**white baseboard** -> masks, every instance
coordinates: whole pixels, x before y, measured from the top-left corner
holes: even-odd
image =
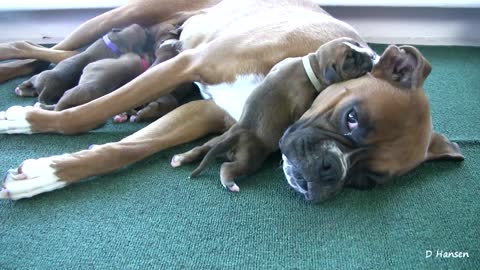
[[[351,24],[368,42],[424,45],[447,45],[470,46],[480,46],[480,33],[479,29],[480,21],[480,8],[443,8],[421,7],[373,7],[329,6],[324,8],[334,16]],[[61,40],[83,22],[105,11],[107,9],[69,9],[67,10],[27,10],[5,11],[0,12],[0,28],[2,32],[0,42],[19,40],[27,40],[38,43],[55,43]]]
[[[368,42],[394,44],[437,45],[480,46],[480,9],[474,8],[469,9],[465,8],[393,7],[325,7],[332,15],[351,24]]]
[[[36,43],[56,43],[63,39],[77,27],[85,21],[98,15],[106,11],[108,9],[90,9],[74,10],[70,9],[68,10],[32,10],[6,11],[0,12],[0,28],[2,33],[0,36],[0,42],[4,42],[20,40],[27,40]]]

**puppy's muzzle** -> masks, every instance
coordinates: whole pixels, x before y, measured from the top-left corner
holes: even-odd
[[[380,58],[380,56],[374,51],[370,48],[366,47],[361,47],[349,42],[344,42],[345,45],[349,46],[352,50],[361,55],[364,55],[367,60],[365,61],[364,62],[373,66],[379,62]],[[368,71],[371,71],[371,67],[370,70]]]

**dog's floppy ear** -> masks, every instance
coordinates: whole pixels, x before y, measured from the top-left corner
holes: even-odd
[[[442,159],[449,160],[457,160],[459,161],[464,160],[464,156],[463,156],[457,143],[452,142],[448,140],[445,136],[433,131],[425,161]]]
[[[374,67],[372,73],[376,77],[386,79],[402,88],[411,89],[417,89],[422,88],[424,82],[432,69],[431,65],[425,57],[421,54],[419,50],[412,46],[402,46],[398,47],[391,44],[384,52],[379,61]]]

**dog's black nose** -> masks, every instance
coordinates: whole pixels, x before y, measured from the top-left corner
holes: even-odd
[[[373,60],[371,55],[361,52],[363,53],[357,53],[356,56],[358,56],[354,59],[356,59],[356,65],[360,67],[362,71],[369,72],[373,69]]]
[[[323,182],[335,182],[341,179],[343,173],[343,169],[339,157],[333,154],[326,153],[317,161],[319,165],[317,165],[319,177],[318,176],[318,181]]]
[[[364,69],[365,70],[369,72],[373,70],[373,62],[371,58],[369,57],[367,61],[365,62]]]

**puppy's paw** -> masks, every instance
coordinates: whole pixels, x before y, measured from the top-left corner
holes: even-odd
[[[15,88],[15,91],[14,91],[16,95],[25,97],[38,96],[36,89],[31,81],[32,80],[27,80],[19,85],[19,86]]]
[[[175,168],[178,167],[182,166],[183,164],[184,158],[182,154],[177,154],[179,155],[174,155],[171,160],[171,166]]]
[[[31,134],[32,132],[30,123],[26,119],[27,113],[34,108],[31,106],[24,107],[20,106],[14,106],[9,108],[5,111],[0,111],[0,133],[5,134]]]
[[[209,145],[201,145],[203,146],[198,146],[184,153],[174,155],[171,161],[171,166],[175,168],[187,164],[191,163],[195,161],[199,160],[205,156],[206,154],[211,148]]]
[[[125,112],[114,116],[113,118],[113,122],[116,123],[123,123],[128,121],[129,119],[129,117],[127,113]]]
[[[233,182],[231,182],[231,183],[227,185],[222,183],[225,188],[231,192],[239,192],[240,190],[239,186],[237,185]]]
[[[133,123],[136,122],[140,122],[142,120],[140,116],[139,118],[139,116],[134,114],[135,115],[130,116],[130,120],[129,121]]]

